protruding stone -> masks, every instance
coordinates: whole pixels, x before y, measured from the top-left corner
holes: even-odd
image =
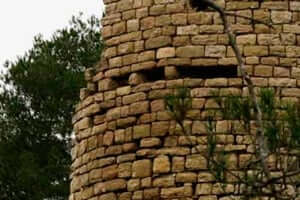
[[[145,82],[146,80],[145,76],[143,74],[139,73],[133,73],[129,76],[129,80],[128,80],[130,85],[137,85]]]

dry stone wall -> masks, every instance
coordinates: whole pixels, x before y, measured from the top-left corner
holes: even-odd
[[[228,200],[231,195],[237,200],[241,192],[241,185],[234,180],[222,191],[207,168],[207,161],[195,150],[195,144],[204,149],[207,131],[205,127],[209,109],[215,109],[216,105],[212,98],[213,92],[218,92],[222,95],[233,94],[247,94],[247,90],[236,68],[236,60],[225,33],[220,17],[211,10],[196,12],[190,8],[186,0],[104,0],[106,7],[106,14],[102,21],[102,37],[106,46],[99,66],[86,70],[87,87],[80,91],[81,102],[77,106],[73,121],[76,138],[72,153],[73,162],[72,167],[70,200],[124,200],[171,199]],[[237,40],[245,61],[247,70],[257,88],[266,87],[273,87],[280,99],[299,102],[300,92],[300,1],[292,0],[270,0],[266,1],[252,0],[247,1],[217,0],[217,2],[229,12],[273,24],[273,28],[257,22],[253,23],[247,19],[234,16],[228,17],[237,35]],[[244,134],[236,121],[223,121],[216,122],[216,128],[218,135],[218,146],[224,146],[230,158],[230,169],[234,170],[246,163],[253,151],[249,136]],[[192,109],[188,113],[185,125],[192,135],[193,145],[188,141],[166,110],[163,98],[175,91],[178,86],[191,87]],[[276,163],[270,162],[270,168],[276,172]]]

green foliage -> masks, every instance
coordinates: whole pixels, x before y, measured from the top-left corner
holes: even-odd
[[[276,98],[274,89],[261,89],[258,94],[259,98],[258,105],[262,112],[262,129],[263,137],[268,147],[268,151],[266,157],[261,157],[259,153],[258,138],[255,125],[256,124],[255,107],[252,99],[248,96],[237,96],[231,95],[223,97],[218,94],[212,94],[215,98],[218,108],[207,110],[215,115],[207,116],[206,133],[207,148],[203,149],[195,148],[200,154],[206,158],[210,172],[221,185],[224,192],[226,193],[226,184],[231,183],[232,180],[227,181],[227,174],[235,178],[240,183],[244,185],[244,194],[245,199],[260,196],[265,194],[264,188],[272,189],[272,192],[277,191],[276,197],[281,196],[282,191],[276,190],[276,185],[280,179],[285,188],[287,181],[294,186],[299,184],[299,172],[297,171],[299,163],[300,131],[300,108],[299,104],[281,102]],[[226,120],[230,125],[232,133],[237,131],[248,136],[251,144],[255,151],[251,156],[245,166],[240,166],[240,169],[233,168],[228,168],[231,161],[229,157],[233,152],[227,150],[218,140],[218,133],[216,130],[216,120]],[[185,130],[182,124],[186,117],[186,112],[191,108],[187,102],[191,102],[188,89],[179,89],[175,95],[171,95],[166,98],[166,104],[175,121],[181,126],[183,133],[188,139],[192,134]],[[277,169],[283,176],[276,177],[276,180],[268,176],[263,163],[268,163],[267,158],[276,159]],[[236,170],[244,173],[238,174]],[[291,171],[292,174],[288,175]]]
[[[33,200],[52,199],[67,199],[69,187],[69,166],[71,161],[70,154],[70,138],[72,131],[71,118],[75,103],[79,100],[79,89],[84,87],[83,72],[85,68],[93,66],[100,58],[100,54],[103,46],[100,40],[100,34],[99,19],[92,17],[87,21],[83,21],[81,16],[72,18],[69,26],[54,33],[50,40],[46,40],[39,36],[35,37],[33,47],[26,54],[15,61],[6,63],[7,72],[1,74],[2,85],[0,97],[0,199],[20,200],[27,199]]]
[[[178,88],[175,95],[169,95],[165,97],[165,99],[166,107],[173,116],[177,121],[181,121],[185,118],[186,114],[186,112],[190,109],[191,105],[191,98],[189,97],[190,91],[186,88]]]

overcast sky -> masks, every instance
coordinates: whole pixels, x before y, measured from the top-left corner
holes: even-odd
[[[83,12],[85,17],[87,17],[93,14],[97,16],[102,16],[103,7],[102,0],[0,0],[0,28],[1,26],[0,35],[0,69],[1,69],[5,60],[14,60],[17,55],[23,55],[25,51],[31,48],[33,39],[34,36],[40,33],[48,39],[54,31],[67,25],[72,15],[76,15],[80,12]]]

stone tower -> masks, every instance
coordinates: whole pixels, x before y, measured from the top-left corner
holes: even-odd
[[[184,136],[180,135],[175,123],[166,110],[163,98],[168,94],[172,94],[177,86],[184,86],[191,89],[192,109],[188,114],[186,125],[194,136],[197,145],[203,145],[201,138],[206,134],[205,123],[206,109],[216,108],[211,96],[213,91],[218,91],[222,94],[242,94],[246,90],[237,68],[235,57],[229,45],[221,20],[216,12],[209,10],[196,12],[190,8],[187,0],[104,0],[107,12],[102,20],[102,37],[106,46],[101,62],[97,67],[86,71],[87,88],[81,90],[80,96],[81,100],[77,107],[73,120],[76,139],[72,154],[73,159],[71,179],[72,177],[70,200],[137,200],[173,198],[211,200],[226,199],[226,195],[239,195],[239,184],[231,184],[225,194],[220,191],[207,169],[206,160],[195,152],[194,145],[190,145]],[[237,40],[248,70],[256,87],[274,87],[279,98],[299,101],[300,94],[300,0],[294,0],[242,0],[217,0],[218,4],[234,14],[250,17],[267,23],[272,22],[274,28],[236,16],[230,16],[229,20],[237,35]],[[246,134],[229,135],[229,124],[225,121],[217,121],[217,128],[220,145],[227,145],[233,169],[244,162],[250,152]]]

